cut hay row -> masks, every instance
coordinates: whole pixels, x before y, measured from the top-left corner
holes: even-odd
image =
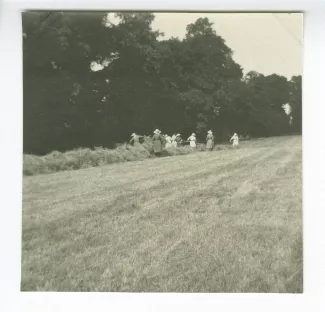
[[[101,147],[95,147],[94,149],[86,148],[81,148],[65,152],[54,151],[44,156],[40,156],[25,154],[23,158],[23,175],[29,175],[46,174],[61,171],[74,170],[116,163],[132,161],[137,161],[155,157],[153,151],[153,146],[151,138],[146,137],[143,143],[140,147],[136,147],[126,144],[120,144],[114,149],[108,149]],[[189,146],[189,145],[163,150],[162,156],[171,156],[184,155],[205,150],[205,144],[200,144],[194,149]],[[216,145],[214,150],[228,149],[232,146],[226,145]]]

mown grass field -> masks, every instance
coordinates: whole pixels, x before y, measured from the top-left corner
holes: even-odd
[[[256,140],[242,143],[240,148],[131,162],[23,178],[22,291],[108,291],[131,292],[259,292],[302,293],[302,178],[301,137],[294,136]]]

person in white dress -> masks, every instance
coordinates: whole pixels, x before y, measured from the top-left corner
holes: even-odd
[[[196,137],[194,133],[192,133],[192,134],[188,139],[188,140],[190,143],[190,147],[195,148],[196,146]]]
[[[234,134],[230,140],[230,142],[233,141],[233,146],[238,146],[239,144],[239,138],[237,134],[238,133],[234,133]]]
[[[176,149],[177,145],[176,138],[176,134],[173,134],[172,138],[171,139],[172,143],[172,147],[175,147]]]
[[[178,133],[176,136],[175,140],[176,142],[176,147],[181,147],[181,145],[183,141],[180,134]]]
[[[166,135],[165,138],[166,143],[165,148],[168,149],[173,147],[172,142],[172,138],[168,135]]]

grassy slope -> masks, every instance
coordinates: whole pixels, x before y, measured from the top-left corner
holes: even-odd
[[[63,291],[113,291],[198,292],[302,292],[302,272],[301,137],[282,137],[249,142],[239,149],[197,153],[191,155],[149,160],[32,177],[24,177],[23,194],[23,225],[22,290]]]

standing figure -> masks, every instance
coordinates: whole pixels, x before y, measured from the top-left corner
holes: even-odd
[[[176,149],[177,145],[176,138],[176,134],[174,133],[171,139],[172,141],[172,147],[175,147]]]
[[[130,145],[132,142],[134,147],[138,147],[141,146],[140,139],[141,138],[142,138],[144,137],[136,134],[137,133],[132,133],[131,137],[132,137],[130,141]]]
[[[153,146],[154,152],[157,156],[161,154],[162,150],[162,147],[163,139],[161,135],[159,130],[157,129],[156,129],[152,138],[153,142]]]
[[[182,139],[180,134],[177,134],[175,140],[177,144],[177,147],[181,147]]]
[[[165,138],[166,143],[165,148],[168,149],[173,147],[172,142],[172,138],[168,135],[166,135]]]
[[[207,141],[206,145],[206,149],[210,151],[212,151],[214,144],[214,138],[213,134],[211,130],[209,130],[207,136],[206,141]]]
[[[161,130],[160,133],[162,140],[162,148],[164,149],[166,146],[166,137],[167,135],[166,134],[162,134]]]
[[[233,141],[233,146],[238,146],[239,144],[239,138],[237,134],[238,133],[234,133],[234,134],[230,140],[230,142]]]
[[[192,134],[188,139],[188,140],[190,143],[190,147],[195,148],[196,146],[196,136],[193,132]]]

